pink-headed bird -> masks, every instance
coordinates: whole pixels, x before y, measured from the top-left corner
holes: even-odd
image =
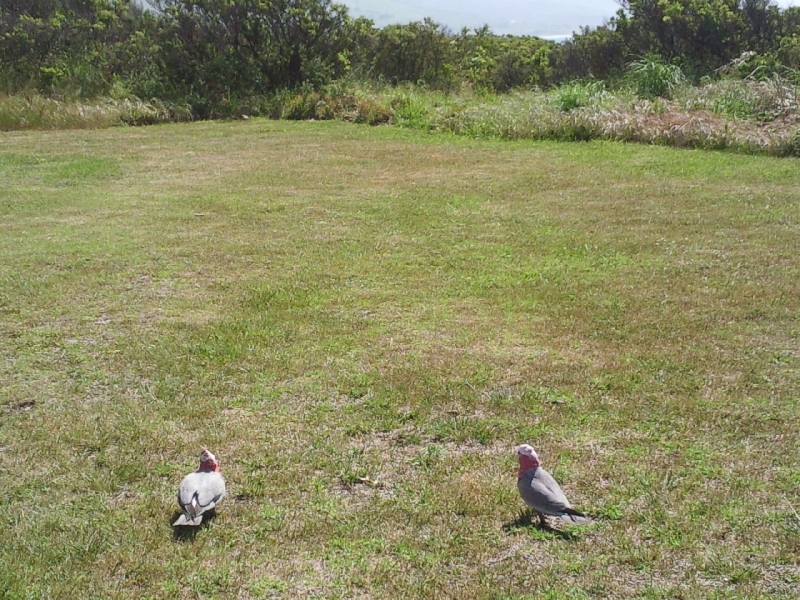
[[[592,523],[590,518],[573,508],[556,480],[542,467],[538,456],[533,447],[524,443],[517,448],[517,453],[519,462],[518,489],[523,501],[538,514],[541,526],[546,527],[545,515],[555,516],[560,518],[569,524],[580,525]]]
[[[198,470],[185,476],[179,487],[177,499],[183,513],[173,524],[174,527],[181,526],[197,526],[201,524],[203,514],[215,508],[225,496],[226,492],[225,482],[219,468],[219,462],[213,454],[203,447],[200,457],[200,464]]]

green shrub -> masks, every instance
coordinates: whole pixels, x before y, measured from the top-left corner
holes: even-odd
[[[593,100],[602,98],[605,93],[603,83],[598,81],[586,82],[576,81],[560,86],[555,93],[555,100],[561,111],[566,112],[589,105]]]
[[[429,118],[426,106],[420,99],[409,93],[402,92],[391,100],[391,112],[397,124],[405,127],[420,128],[429,127]]]
[[[290,96],[283,105],[280,116],[282,119],[291,120],[302,120],[314,118],[316,115],[316,106],[319,98],[317,94],[311,93],[297,93]]]
[[[745,119],[753,117],[755,113],[753,106],[749,99],[743,95],[733,93],[729,93],[718,97],[715,101],[712,109],[714,113],[741,119]]]
[[[671,98],[675,88],[685,80],[685,78],[679,66],[665,63],[659,56],[650,54],[639,60],[631,62],[629,66],[629,73],[634,82],[637,96],[643,99],[651,99],[659,97],[666,98]]]

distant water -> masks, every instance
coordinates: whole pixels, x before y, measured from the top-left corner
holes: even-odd
[[[562,42],[570,39],[574,36],[571,34],[563,34],[561,35],[549,35],[537,36],[543,39],[558,42]]]

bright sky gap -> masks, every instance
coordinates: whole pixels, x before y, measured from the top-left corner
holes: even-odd
[[[354,17],[363,16],[372,19],[379,28],[391,24],[418,21],[428,17],[454,31],[460,31],[463,27],[474,28],[487,24],[494,34],[534,35],[549,39],[561,40],[569,37],[583,26],[595,27],[601,25],[621,8],[616,0],[342,0]],[[798,0],[780,0],[776,3],[784,8],[799,4]]]

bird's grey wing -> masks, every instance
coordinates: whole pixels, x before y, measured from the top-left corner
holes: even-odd
[[[535,472],[533,480],[534,484],[540,485],[547,491],[549,499],[555,504],[561,505],[565,508],[571,508],[571,505],[557,481],[552,477],[548,471],[540,467]]]
[[[539,466],[533,474],[522,478],[519,483],[520,492],[524,501],[533,509],[544,514],[559,515],[570,508],[570,504],[555,480]]]
[[[197,504],[204,510],[212,509],[225,495],[226,491],[224,479],[219,473],[208,473],[206,477],[201,481],[196,490],[197,496]]]
[[[197,485],[198,483],[196,477],[197,473],[190,473],[182,480],[179,488],[177,497],[179,505],[184,508],[188,505],[190,505],[197,489]]]

